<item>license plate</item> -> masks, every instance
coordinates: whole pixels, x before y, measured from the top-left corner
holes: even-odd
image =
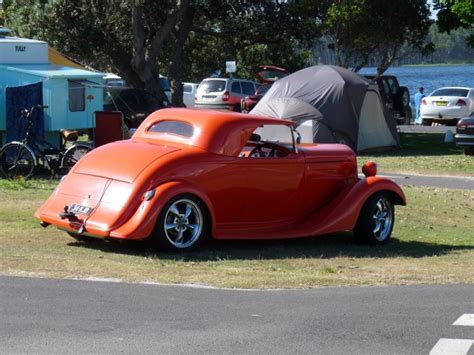
[[[68,212],[69,212],[77,214],[89,215],[93,208],[76,204],[73,204],[69,207]]]
[[[436,106],[447,106],[447,102],[443,101],[435,101]]]

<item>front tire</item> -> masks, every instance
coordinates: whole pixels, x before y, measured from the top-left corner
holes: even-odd
[[[470,148],[464,148],[464,154],[467,155],[471,156],[474,155],[474,148],[468,147]]]
[[[166,204],[158,217],[152,237],[155,245],[159,250],[172,251],[190,251],[195,249],[205,241],[209,233],[209,215],[207,209],[201,201],[192,195],[185,194],[177,196],[172,199]]]
[[[361,210],[356,226],[354,230],[354,235],[357,243],[376,245],[385,244],[389,239],[392,232],[395,219],[394,209],[394,205],[392,200],[388,193],[384,192],[378,192],[370,197],[365,203]]]

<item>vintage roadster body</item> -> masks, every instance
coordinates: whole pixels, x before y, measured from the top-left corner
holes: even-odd
[[[170,250],[188,250],[197,246],[208,237],[219,239],[271,239],[313,236],[353,229],[358,241],[376,244],[387,242],[392,231],[394,220],[394,204],[405,205],[405,197],[400,187],[391,180],[376,176],[374,164],[364,166],[366,178],[359,179],[355,154],[348,146],[337,144],[297,144],[298,138],[292,121],[234,113],[187,109],[163,109],[152,114],[143,122],[130,140],[115,142],[95,149],[79,161],[35,214],[43,226],[54,225],[76,237],[93,237],[137,240],[152,238],[159,248]]]

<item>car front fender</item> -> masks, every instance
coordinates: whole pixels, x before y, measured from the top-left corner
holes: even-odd
[[[110,232],[110,237],[121,239],[144,239],[150,236],[155,226],[157,218],[165,205],[169,201],[175,196],[183,194],[191,194],[200,199],[208,210],[211,221],[211,235],[215,230],[215,222],[213,206],[207,195],[195,186],[185,181],[170,181],[159,185],[154,190],[154,196],[148,201],[143,201],[130,219],[119,227]]]
[[[330,203],[321,210],[316,212],[312,215],[308,216],[304,223],[307,235],[323,234],[337,232],[343,230],[352,230],[355,226],[361,210],[364,204],[370,196],[381,191],[385,191],[389,193],[394,203],[398,205],[406,205],[406,198],[401,188],[393,181],[382,177],[375,176],[361,179],[355,184],[345,189]]]

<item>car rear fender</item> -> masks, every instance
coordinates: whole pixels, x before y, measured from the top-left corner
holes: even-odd
[[[355,226],[361,210],[364,204],[370,196],[381,191],[386,191],[392,198],[393,203],[399,205],[406,205],[406,198],[402,190],[396,183],[389,179],[377,176],[373,176],[359,180],[356,184],[344,190],[329,204],[309,218],[305,222],[317,227],[317,234],[322,234],[331,233],[343,230],[352,230]]]
[[[160,213],[167,202],[177,195],[186,194],[191,194],[200,199],[208,210],[211,221],[211,235],[213,235],[215,230],[215,224],[214,211],[211,202],[205,193],[190,183],[185,181],[170,181],[159,185],[154,190],[154,195],[150,200],[142,202],[132,217],[122,225],[110,233],[110,237],[116,238],[137,239],[144,239],[150,236],[153,231],[156,221]]]

